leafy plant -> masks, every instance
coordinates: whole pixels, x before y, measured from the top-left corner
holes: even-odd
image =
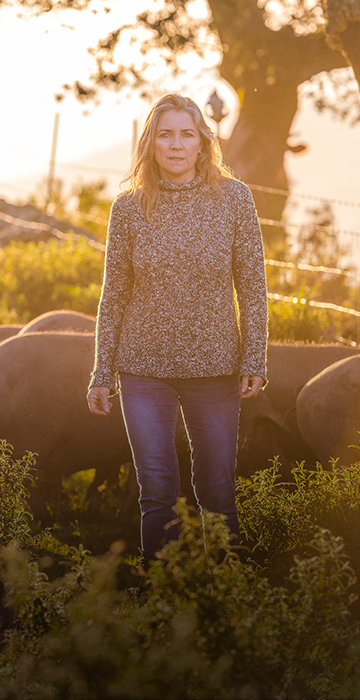
[[[89,245],[86,238],[79,240],[58,241],[52,240],[45,242],[12,243],[0,250],[0,266],[3,272],[0,281],[0,322],[5,323],[25,323],[44,312],[56,309],[70,309],[89,314],[96,313],[99,298],[103,265],[103,254]]]
[[[352,685],[347,683],[356,662],[355,646],[359,633],[349,614],[354,576],[340,539],[323,529],[318,529],[306,555],[297,557],[288,573],[290,586],[272,587],[261,570],[248,563],[243,563],[232,549],[223,515],[205,514],[204,523],[180,501],[178,512],[180,520],[180,541],[165,548],[144,576],[142,586],[126,593],[117,590],[117,575],[122,547],[121,543],[114,545],[106,556],[86,563],[81,586],[74,575],[68,575],[50,585],[27,560],[24,553],[6,550],[7,567],[2,571],[9,602],[15,607],[17,617],[3,644],[4,690],[17,689],[17,698],[67,700],[153,699],[176,700],[217,698],[227,700],[242,698],[255,700],[304,697],[319,699],[352,698]],[[41,607],[40,623],[33,629],[34,612]]]
[[[26,483],[30,484],[35,463],[35,455],[28,452],[20,459],[13,460],[13,447],[4,440],[0,440],[0,545],[5,545],[16,539],[20,543],[28,543],[31,539],[31,531],[29,525],[31,516],[26,506],[26,500],[29,495]]]
[[[48,199],[48,182],[46,178],[36,184],[35,192],[29,197],[28,203],[32,204],[44,211],[50,209],[51,215],[61,220],[65,220],[94,234],[97,239],[104,241],[106,237],[107,223],[112,201],[107,194],[107,181],[103,178],[97,180],[84,182],[80,180],[73,184],[67,192],[64,180],[56,177],[53,182],[51,201],[49,206]]]
[[[253,476],[249,481],[238,480],[238,503],[240,526],[245,542],[254,549],[247,558],[243,549],[233,549],[225,516],[204,512],[203,520],[180,499],[176,515],[180,526],[180,538],[163,549],[145,573],[137,560],[124,557],[124,540],[115,541],[106,555],[94,557],[81,545],[77,547],[62,544],[49,530],[32,536],[26,509],[24,480],[28,478],[34,456],[13,461],[11,447],[2,441],[0,488],[9,515],[2,522],[7,534],[0,549],[0,577],[2,636],[0,655],[0,688],[4,700],[158,700],[207,700],[210,696],[225,700],[290,700],[306,697],[310,700],[353,700],[357,693],[360,634],[357,606],[356,557],[350,560],[347,552],[349,533],[359,510],[360,464],[340,470],[335,462],[330,470],[307,470],[302,463],[293,470],[293,484],[282,484],[279,463]],[[346,544],[338,534],[339,524],[345,530]],[[12,528],[11,512],[16,514],[17,529]],[[335,535],[323,524],[326,520],[335,528]],[[279,570],[279,557],[286,555]]]
[[[271,341],[296,342],[296,341],[324,343],[336,340],[337,335],[345,335],[348,321],[344,319],[344,315],[337,314],[338,317],[335,324],[334,312],[330,315],[326,310],[314,307],[301,303],[302,294],[293,296],[299,300],[295,303],[290,303],[279,301],[269,301],[269,336]]]
[[[351,519],[358,516],[360,500],[360,463],[340,468],[334,460],[331,469],[325,470],[319,463],[314,470],[305,468],[304,463],[298,464],[292,471],[293,483],[282,483],[279,462],[275,457],[272,467],[256,472],[249,481],[239,478],[237,484],[237,500],[240,528],[246,542],[254,543],[254,550],[258,549],[267,553],[268,557],[293,549],[303,544],[313,536],[317,526],[326,523],[330,525],[340,520],[344,523],[349,523]]]

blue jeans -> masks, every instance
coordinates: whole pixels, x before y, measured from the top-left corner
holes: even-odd
[[[238,375],[184,379],[161,379],[120,373],[120,400],[140,490],[141,526],[141,542],[145,558],[150,558],[167,542],[178,538],[178,527],[173,509],[178,499],[180,484],[178,463],[175,445],[175,430],[179,403],[191,449],[192,473],[192,483],[197,501],[201,509],[225,514],[235,545],[239,538],[239,527],[235,503],[235,473],[240,403]],[[174,522],[169,528],[164,529],[165,524]]]

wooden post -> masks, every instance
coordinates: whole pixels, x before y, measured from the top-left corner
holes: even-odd
[[[56,155],[58,136],[60,115],[57,111],[55,114],[54,121],[51,153],[50,157],[48,174],[47,187],[47,191],[46,214],[50,214],[49,209],[52,199],[54,179],[55,175]]]
[[[135,153],[137,145],[138,137],[138,121],[137,119],[133,119],[132,128],[132,158],[134,158]]]

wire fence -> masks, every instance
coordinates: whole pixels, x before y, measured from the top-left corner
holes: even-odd
[[[360,311],[355,309],[342,306],[327,302],[316,301],[310,299],[294,297],[273,293],[268,292],[268,297],[270,300],[279,301],[296,304],[299,303],[304,305],[307,304],[312,307],[323,309],[327,309],[343,313],[360,318]]]
[[[72,233],[68,234],[45,223],[36,222],[14,217],[11,215],[0,212],[0,219],[10,224],[20,228],[35,230],[46,232],[57,237],[77,240],[81,238],[81,235]],[[319,265],[318,266],[302,263],[296,263],[289,261],[282,261],[271,259],[266,259],[266,265],[283,268],[294,269],[318,273],[323,273],[347,276],[348,277],[354,277],[355,273],[351,271]],[[99,217],[90,215],[84,214],[83,219],[93,221],[103,225],[107,225],[107,221]],[[97,242],[89,238],[87,242],[105,253],[105,245]],[[264,220],[260,219],[261,224]]]
[[[338,275],[344,276],[352,278],[357,277],[356,273],[352,271],[344,270],[340,268],[335,268],[318,265],[315,266],[313,265],[302,263],[296,263],[288,261],[280,261],[272,259],[266,259],[266,263],[267,265],[281,268],[313,272],[318,273],[322,273]]]
[[[355,208],[360,208],[360,202],[316,195],[255,184],[248,184],[252,191],[298,200],[310,201]],[[266,259],[266,266],[322,274],[341,276],[358,281],[360,273],[359,269],[349,270],[321,265],[313,265],[282,260]],[[29,221],[0,212],[0,219],[14,226],[47,233],[60,240],[80,240],[83,236],[73,233],[66,233],[48,224],[44,223]],[[299,304],[330,310],[360,318],[360,311],[332,303],[285,295],[269,292],[268,296],[270,300],[293,304]],[[90,166],[73,163],[58,162],[57,165],[62,168],[107,175],[116,175],[121,178],[125,175],[125,171],[120,169],[96,166]],[[333,235],[355,237],[360,243],[360,231],[341,229],[337,229],[333,226],[312,225],[313,231],[320,230]],[[261,225],[298,231],[306,227],[305,223],[299,224],[266,218],[260,218]],[[108,221],[100,216],[89,213],[81,213],[82,219],[106,227]],[[13,148],[7,144],[0,144],[0,147],[15,151],[22,155],[45,162],[46,159]],[[99,242],[86,238],[88,244],[103,253],[105,252],[105,246]],[[0,237],[0,241],[7,234],[3,233]]]
[[[31,230],[47,233],[61,240],[81,240],[85,237],[87,244],[104,253],[105,251],[105,246],[99,242],[88,238],[84,233],[84,237],[79,234],[64,232],[56,228],[44,223],[29,221],[11,216],[0,211],[0,219],[16,227]],[[8,234],[5,230],[0,236],[0,241],[1,243],[1,238],[8,237]]]
[[[79,234],[71,233],[66,233],[45,223],[29,221],[0,212],[0,219],[14,226],[25,229],[48,233],[56,238],[60,240],[81,240],[85,237],[87,243],[91,246],[103,253],[105,252],[105,245]],[[308,300],[304,297],[300,298],[294,296],[290,296],[269,292],[267,297],[271,300],[295,304],[299,303],[303,305],[307,304],[312,307],[331,310],[350,315],[360,318],[360,311],[354,309],[331,303],[312,300]],[[315,266],[308,264],[298,263],[287,261],[282,261],[271,259],[265,259],[266,265],[295,270],[295,269],[315,273],[341,275],[348,277],[354,276],[352,272],[338,268],[334,268],[323,266]],[[0,242],[3,235],[8,235],[5,230],[5,234],[0,234]]]
[[[295,191],[291,191],[269,187],[261,185],[252,184],[248,184],[249,188],[252,190],[258,191],[266,193],[278,195],[286,197],[291,197],[299,199],[305,199],[311,201],[320,201],[332,204],[351,207],[360,208],[360,202],[356,202],[348,200],[344,200],[305,193],[300,193]]]

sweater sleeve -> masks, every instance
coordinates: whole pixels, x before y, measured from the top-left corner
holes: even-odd
[[[247,375],[254,375],[261,376],[266,384],[267,318],[267,295],[262,237],[258,217],[252,195],[248,187],[241,182],[241,190],[238,194],[238,202],[236,218],[236,229],[233,247],[233,277],[240,313],[241,349],[240,376]]]
[[[101,386],[108,387],[112,392],[116,390],[114,359],[119,339],[122,320],[125,309],[131,298],[134,282],[129,228],[123,196],[121,196],[114,201],[110,216],[106,246],[104,272],[102,288],[98,309],[95,337],[95,362],[89,386]]]

